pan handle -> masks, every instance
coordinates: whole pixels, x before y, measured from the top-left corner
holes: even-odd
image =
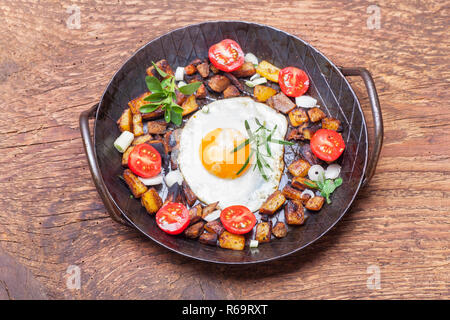
[[[368,94],[369,101],[371,106],[374,124],[374,143],[372,151],[370,155],[365,174],[365,177],[363,181],[362,186],[366,186],[374,175],[376,167],[382,147],[384,131],[383,128],[383,122],[381,110],[377,92],[374,81],[370,73],[367,69],[363,68],[349,68],[341,67],[340,70],[344,76],[360,76],[363,80],[367,90]]]
[[[89,128],[89,119],[94,118],[99,104],[97,103],[89,109],[85,111],[80,114],[79,122],[81,134],[85,151],[87,157],[90,170],[94,183],[99,194],[109,214],[113,220],[122,224],[129,226],[131,226],[129,222],[125,219],[110,197],[106,187],[101,177],[100,170],[98,166]]]

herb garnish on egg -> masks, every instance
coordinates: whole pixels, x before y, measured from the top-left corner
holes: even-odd
[[[241,168],[235,175],[239,175],[249,164],[251,157],[256,153],[256,161],[254,169],[257,167],[265,181],[268,181],[268,178],[264,170],[264,167],[268,168],[272,170],[265,160],[265,157],[271,157],[272,155],[270,147],[270,143],[275,143],[285,145],[293,145],[293,143],[288,141],[283,140],[273,139],[272,136],[276,129],[277,125],[271,130],[270,130],[255,117],[255,122],[259,127],[253,133],[250,129],[249,123],[245,119],[245,127],[249,138],[232,150],[232,153],[236,152],[250,143],[253,143],[254,148],[252,146],[251,151],[244,164]],[[267,154],[263,153],[260,149],[260,147],[264,148]]]

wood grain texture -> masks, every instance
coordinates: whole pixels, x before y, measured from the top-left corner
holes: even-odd
[[[0,199],[0,244],[5,251],[28,269],[43,286],[47,297],[55,299],[239,299],[315,299],[450,298],[450,251],[449,247],[450,207],[450,111],[448,107],[450,74],[449,55],[449,5],[444,1],[376,1],[381,10],[381,29],[367,29],[369,1],[265,1],[262,9],[262,1],[140,1],[23,1],[0,1],[0,151],[0,185],[2,192]],[[317,243],[298,253],[278,261],[258,266],[228,267],[197,262],[177,255],[147,240],[137,232],[115,223],[109,218],[91,180],[78,128],[78,114],[97,102],[112,75],[132,53],[151,39],[172,29],[196,22],[224,19],[244,20],[268,24],[294,34],[309,42],[339,66],[364,66],[372,72],[379,92],[385,126],[385,140],[377,171],[369,186],[361,192],[350,213],[330,232]],[[81,290],[69,290],[66,286],[66,269],[70,264],[81,267]],[[81,29],[68,29],[65,23],[69,16],[65,9],[74,2],[81,8]],[[370,126],[371,119],[366,92],[360,79],[351,77],[350,81],[359,96]],[[381,289],[371,291],[367,286],[369,265],[379,266],[381,273]]]

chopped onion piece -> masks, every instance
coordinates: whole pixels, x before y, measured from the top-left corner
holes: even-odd
[[[258,59],[255,55],[251,53],[247,53],[244,57],[244,61],[246,62],[250,62],[254,65],[258,65]]]
[[[128,131],[123,131],[119,137],[115,140],[114,145],[114,146],[119,152],[124,153],[126,150],[131,144],[134,138],[134,134]]]
[[[252,248],[257,248],[259,244],[258,240],[250,240],[249,247]]]
[[[338,178],[341,170],[341,166],[337,164],[330,164],[325,171],[325,178],[328,179],[334,179]]]
[[[183,181],[183,177],[179,170],[175,170],[171,171],[167,174],[166,175],[164,179],[166,184],[169,188],[176,183],[177,183],[180,185],[181,185]]]
[[[221,210],[215,210],[204,218],[205,221],[210,222],[215,220],[219,218],[221,213]]]
[[[163,176],[164,175],[160,174],[156,176],[155,177],[147,178],[138,177],[139,180],[147,186],[156,185],[162,184],[163,182]]]
[[[305,108],[312,108],[316,106],[317,104],[317,100],[307,95],[301,95],[303,96],[296,97],[295,100],[297,106]]]
[[[203,106],[201,110],[202,110],[203,113],[209,113],[209,107],[207,106]]]
[[[324,170],[322,166],[318,165],[314,165],[312,166],[311,166],[308,172],[309,179],[313,181],[319,181],[323,180],[325,170]]]
[[[248,80],[252,81],[261,77],[260,74],[256,73]]]
[[[302,196],[306,194],[310,195],[311,198],[314,198],[316,196],[313,191],[309,189],[305,189],[301,194],[301,196]]]
[[[182,81],[184,79],[184,75],[185,69],[182,67],[177,67],[175,73],[175,80],[178,81]]]
[[[254,85],[253,81],[247,81],[249,80],[245,81],[245,85],[246,85],[251,88],[255,87],[255,83]]]
[[[259,85],[265,83],[267,83],[267,79],[265,78],[258,78],[252,81],[255,85]]]
[[[187,85],[184,81],[180,81],[180,83],[179,81],[177,85],[178,87],[179,88],[180,88],[186,85]]]

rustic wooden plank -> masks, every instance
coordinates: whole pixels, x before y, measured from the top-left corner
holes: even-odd
[[[115,298],[206,299],[261,298],[265,299],[332,298],[449,298],[449,259],[448,236],[450,204],[449,198],[450,146],[448,142],[450,114],[446,109],[450,76],[448,53],[449,10],[444,1],[377,1],[381,14],[381,29],[367,29],[367,1],[265,1],[263,9],[260,1],[163,1],[86,1],[78,5],[81,11],[81,29],[67,29],[67,4],[59,1],[40,2],[25,0],[0,3],[0,110],[2,114],[0,121],[0,184],[2,188],[0,224],[0,242],[4,250],[27,268],[44,286],[46,295],[51,298]],[[173,254],[109,219],[91,181],[78,129],[78,115],[97,101],[112,75],[134,51],[151,39],[172,29],[193,23],[218,19],[240,19],[268,24],[299,36],[323,52],[339,66],[365,66],[373,73],[379,93],[385,122],[385,142],[376,175],[367,188],[361,192],[351,211],[329,234],[307,249],[284,259],[260,266],[230,267],[201,263]],[[81,290],[69,290],[64,282],[68,265],[78,265],[81,269]],[[366,92],[360,79],[350,78],[350,82],[361,100],[370,128],[371,119]],[[369,265],[379,266],[381,273],[381,290],[369,290],[366,284]]]

